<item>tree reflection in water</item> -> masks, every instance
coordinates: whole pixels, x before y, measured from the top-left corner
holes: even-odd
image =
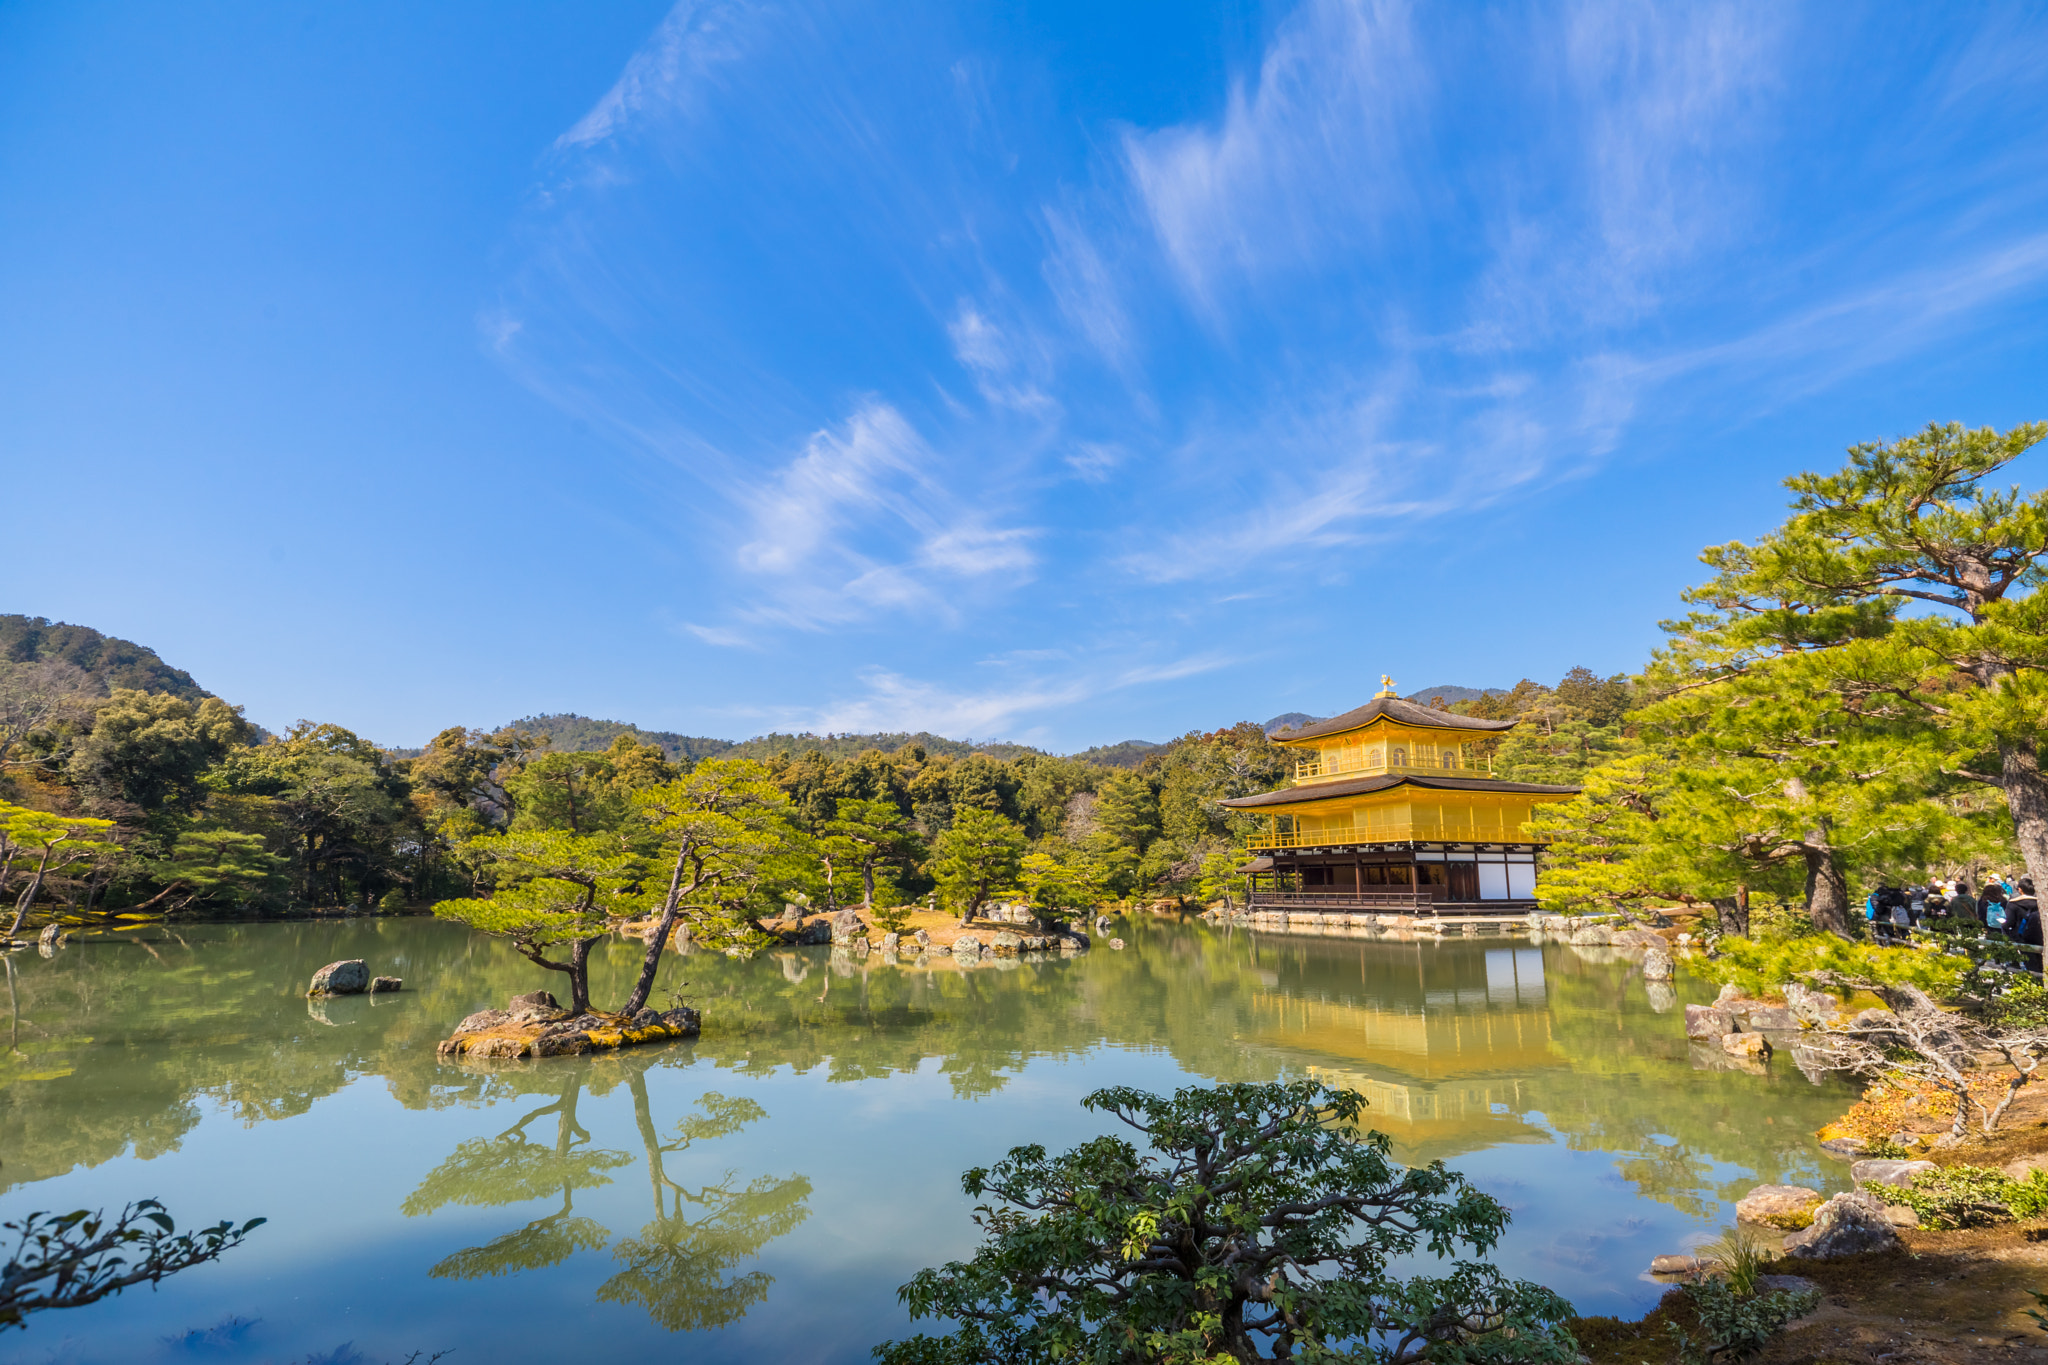
[[[638,1304],[655,1322],[672,1331],[724,1326],[738,1319],[765,1296],[774,1279],[758,1269],[734,1274],[767,1243],[806,1219],[811,1183],[802,1175],[758,1178],[742,1186],[736,1173],[694,1189],[672,1179],[665,1166],[667,1156],[734,1133],[767,1115],[755,1101],[707,1092],[699,1101],[699,1113],[681,1121],[666,1142],[656,1129],[642,1065],[626,1064],[653,1197],[655,1218],[613,1250],[624,1267],[598,1287],[599,1302]],[[430,1269],[433,1278],[470,1279],[552,1267],[579,1251],[602,1248],[612,1240],[609,1228],[574,1211],[575,1192],[611,1184],[612,1172],[633,1162],[629,1153],[596,1147],[576,1115],[587,1071],[579,1067],[562,1076],[560,1095],[496,1137],[464,1140],[401,1205],[408,1217],[428,1214],[446,1205],[497,1206],[560,1197],[560,1209],[483,1245],[454,1252]],[[549,1114],[556,1117],[554,1143],[533,1140],[526,1128]]]
[[[758,1269],[728,1279],[734,1267],[751,1259],[769,1241],[792,1230],[808,1217],[809,1180],[801,1175],[779,1178],[763,1176],[739,1187],[737,1174],[728,1170],[719,1182],[691,1189],[668,1177],[664,1155],[687,1149],[692,1143],[726,1136],[767,1115],[755,1101],[708,1092],[700,1099],[701,1114],[681,1121],[671,1141],[661,1142],[652,1117],[643,1073],[631,1076],[636,1120],[646,1154],[655,1215],[636,1238],[623,1239],[612,1254],[627,1266],[598,1288],[599,1301],[640,1304],[654,1321],[671,1331],[720,1327],[737,1320],[764,1298],[774,1279]]]

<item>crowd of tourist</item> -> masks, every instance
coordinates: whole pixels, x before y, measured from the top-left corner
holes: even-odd
[[[1900,887],[1889,883],[1882,884],[1866,898],[1865,915],[1873,934],[1879,941],[1904,942],[1913,930],[1929,920],[1979,924],[1987,934],[2001,936],[2034,952],[2036,970],[2043,941],[2041,913],[2032,880],[2024,875],[2011,882],[1998,873],[1984,875],[1974,895],[1966,878]]]

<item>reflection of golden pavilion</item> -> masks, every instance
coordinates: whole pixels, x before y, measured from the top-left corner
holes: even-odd
[[[1449,944],[1401,950],[1378,944],[1360,964],[1367,998],[1341,999],[1324,980],[1304,981],[1297,992],[1275,987],[1255,993],[1251,1001],[1253,1042],[1303,1056],[1310,1074],[1325,1083],[1361,1092],[1369,1104],[1363,1125],[1389,1133],[1406,1152],[1405,1159],[1446,1155],[1505,1140],[1544,1140],[1540,1131],[1521,1122],[1523,1080],[1531,1073],[1570,1065],[1554,1045],[1540,949],[1500,947],[1474,952]],[[1340,957],[1330,952],[1323,962],[1333,967]],[[1407,989],[1389,990],[1405,975]]]
[[[1515,721],[1475,720],[1399,699],[1387,684],[1367,705],[1329,720],[1274,735],[1275,742],[1297,751],[1296,775],[1290,788],[1222,801],[1223,806],[1264,817],[1266,828],[1252,834],[1249,901],[1252,908],[1460,910],[1505,912],[1532,907],[1540,847],[1525,828],[1537,805],[1569,799],[1576,787],[1501,781],[1471,746],[1513,728]]]

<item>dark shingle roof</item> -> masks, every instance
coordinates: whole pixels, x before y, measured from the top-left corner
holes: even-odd
[[[1314,783],[1220,802],[1223,807],[1242,809],[1299,803],[1335,797],[1374,793],[1407,784],[1426,790],[1551,795],[1577,795],[1581,789],[1575,786],[1508,782],[1481,778],[1442,777],[1384,774],[1353,779]]]
[[[1355,729],[1381,717],[1402,724],[1428,728],[1482,732],[1498,732],[1510,729],[1518,722],[1511,720],[1487,720],[1450,714],[1394,697],[1376,697],[1366,705],[1330,719],[1295,730],[1277,732],[1273,738],[1282,742],[1323,736]]]

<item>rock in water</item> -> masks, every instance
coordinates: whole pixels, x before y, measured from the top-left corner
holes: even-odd
[[[505,1010],[488,1009],[471,1014],[459,1023],[454,1031],[458,1034],[482,1032],[510,1022],[511,1014]]]
[[[1786,1256],[1805,1259],[1822,1259],[1896,1249],[1902,1244],[1886,1213],[1884,1205],[1870,1195],[1856,1192],[1836,1195],[1819,1206],[1809,1227],[1786,1238],[1784,1248]]]
[[[365,993],[371,983],[365,961],[358,959],[334,962],[326,965],[314,974],[307,994],[317,996]]]
[[[1734,1027],[1732,1018],[1726,1010],[1714,1006],[1692,1005],[1685,1006],[1686,1032],[1689,1038],[1705,1040],[1717,1040],[1732,1032]]]
[[[990,942],[990,949],[995,953],[1013,954],[1021,950],[1024,943],[1023,937],[1011,931],[1005,930],[995,933]]]
[[[38,946],[42,956],[48,957],[53,955],[56,950],[64,946],[67,937],[59,925],[53,923],[44,927],[38,938]]]
[[[1736,1204],[1737,1220],[1785,1229],[1798,1229],[1808,1227],[1822,1201],[1822,1195],[1812,1188],[1784,1185],[1763,1185],[1754,1188]]]
[[[1783,1007],[1756,1004],[1738,1008],[1733,1013],[1743,1028],[1749,1032],[1770,1031],[1796,1031],[1800,1026],[1800,1021],[1792,1011]]]
[[[1667,1254],[1654,1257],[1650,1265],[1650,1273],[1662,1275],[1681,1274],[1690,1274],[1704,1269],[1706,1264],[1699,1257],[1677,1254]]]
[[[1754,1033],[1727,1034],[1720,1040],[1723,1051],[1732,1056],[1760,1060],[1767,1060],[1773,1050],[1764,1035]]]
[[[1714,1002],[1715,1006],[1725,1008],[1736,1002],[1752,999],[1746,989],[1732,982],[1723,985]]]
[[[957,937],[952,946],[952,952],[955,957],[961,959],[973,959],[981,956],[982,944],[978,936],[971,933],[964,933]]]
[[[896,932],[890,932],[883,935],[879,945],[881,951],[887,953],[894,953],[899,951],[901,946],[901,935]]]
[[[1851,1177],[1859,1187],[1875,1184],[1904,1188],[1909,1185],[1917,1174],[1937,1170],[1935,1163],[1923,1160],[1866,1159],[1855,1161],[1851,1167]]]
[[[551,993],[544,990],[540,990],[512,997],[506,1007],[508,1011],[542,1009],[559,1012],[561,1007]]]
[[[831,942],[837,945],[851,945],[857,938],[865,937],[865,925],[858,911],[849,908],[837,912],[830,919]]]
[[[1126,946],[1125,942],[1119,937],[1108,939],[1108,945],[1111,949],[1119,951],[1123,950]]]
[[[1646,982],[1668,982],[1673,978],[1674,965],[1669,953],[1661,948],[1653,948],[1646,952],[1643,963],[1643,975]]]
[[[400,991],[402,987],[402,979],[397,977],[377,976],[372,979],[369,989],[371,993],[387,993]]]

